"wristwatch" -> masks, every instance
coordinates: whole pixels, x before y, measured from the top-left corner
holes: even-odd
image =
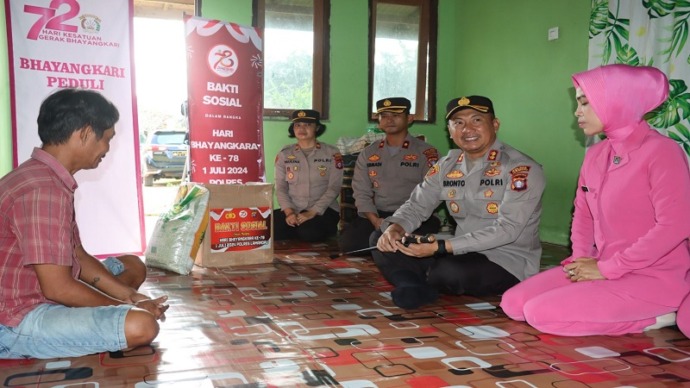
[[[442,257],[448,254],[447,250],[446,249],[445,240],[441,239],[437,240],[438,247],[435,253],[434,252],[434,257]]]

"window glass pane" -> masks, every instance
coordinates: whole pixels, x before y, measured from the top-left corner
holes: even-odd
[[[376,24],[372,111],[375,111],[375,102],[383,98],[397,96],[407,97],[412,102],[413,112],[416,105],[419,43],[419,32],[420,8],[415,6],[402,5],[378,2],[376,8]]]
[[[313,0],[265,0],[265,39],[264,108],[269,109],[285,109],[312,108],[314,27],[313,16],[314,11]]]

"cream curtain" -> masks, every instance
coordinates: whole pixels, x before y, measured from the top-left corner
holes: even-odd
[[[663,71],[670,80],[670,95],[668,101],[648,116],[648,122],[660,132],[677,141],[690,157],[690,124],[688,118],[690,114],[690,93],[687,85],[690,80],[690,47],[687,43],[690,30],[690,0],[592,0],[592,5],[589,28],[589,69],[606,64],[621,63],[639,66],[653,66]]]

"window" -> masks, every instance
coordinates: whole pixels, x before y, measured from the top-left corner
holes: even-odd
[[[435,120],[435,84],[436,52],[437,0],[370,0],[369,101],[373,120],[375,109],[375,102],[382,98],[398,96],[408,98],[412,103],[412,110],[417,121],[426,121],[431,122]]]
[[[329,39],[328,22],[330,7],[329,0],[254,0],[258,2],[258,22],[254,24],[264,28],[264,116],[287,116],[294,109],[309,108],[319,110],[323,118],[327,117],[327,104],[329,69],[328,43]]]

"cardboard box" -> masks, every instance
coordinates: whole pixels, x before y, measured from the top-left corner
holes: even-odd
[[[210,192],[208,211],[209,219],[204,239],[196,257],[195,264],[204,267],[226,267],[273,262],[273,219],[272,215],[273,201],[273,183],[251,183],[242,185],[223,185],[203,184]]]

